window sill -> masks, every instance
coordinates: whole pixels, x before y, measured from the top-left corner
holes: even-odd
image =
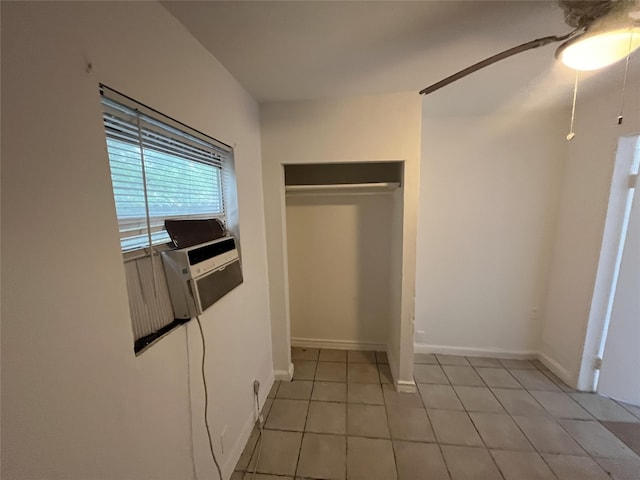
[[[122,253],[124,262],[128,262],[151,256],[152,252],[149,247],[145,247],[140,249],[128,251]],[[165,244],[153,245],[153,254],[154,256],[164,251],[170,250],[173,246],[173,243],[163,243]]]
[[[159,330],[151,334],[144,336],[134,342],[134,351],[136,356],[140,355],[175,329],[191,320],[192,319],[174,319],[174,321],[168,324]]]

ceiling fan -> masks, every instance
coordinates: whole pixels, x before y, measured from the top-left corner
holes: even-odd
[[[483,60],[423,89],[419,93],[424,96],[483,68],[517,54],[553,43],[563,42],[556,51],[555,56],[566,65],[577,70],[594,70],[611,64],[626,57],[640,46],[640,11],[635,10],[638,0],[559,0],[558,2],[564,13],[564,22],[574,29],[567,34],[542,37],[511,48]]]

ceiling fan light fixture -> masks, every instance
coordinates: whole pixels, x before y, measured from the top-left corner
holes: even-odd
[[[556,51],[556,58],[570,68],[583,71],[595,70],[605,67],[623,59],[629,54],[640,47],[640,28],[634,26],[607,30],[588,31],[573,38],[562,44]]]
[[[634,51],[640,47],[640,0],[557,0],[564,12],[565,23],[574,29],[570,32],[560,35],[545,36],[513,47],[486,58],[419,91],[422,96],[436,91],[477,71],[515,55],[553,43],[564,42],[556,50],[555,55],[557,59],[567,66],[578,71],[596,70],[610,65],[626,58]],[[628,63],[624,72],[628,71]]]

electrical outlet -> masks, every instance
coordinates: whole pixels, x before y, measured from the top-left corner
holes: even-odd
[[[416,342],[424,343],[425,341],[425,332],[421,330],[417,330],[415,333],[415,338]]]

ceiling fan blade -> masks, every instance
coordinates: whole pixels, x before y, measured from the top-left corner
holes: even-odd
[[[431,93],[464,77],[481,69],[512,56],[526,51],[544,46],[548,44],[566,40],[576,34],[578,29],[561,36],[549,36],[536,39],[511,48],[483,60],[421,90],[418,94],[425,95]]]

